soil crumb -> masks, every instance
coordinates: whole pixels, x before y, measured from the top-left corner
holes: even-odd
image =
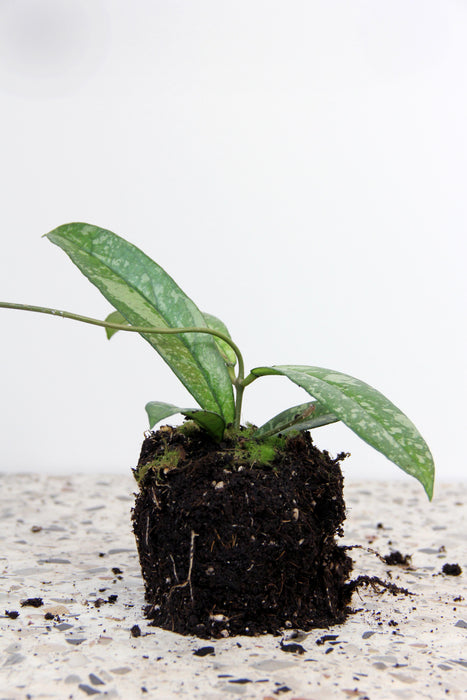
[[[455,563],[453,564],[449,564],[447,563],[443,565],[442,569],[442,573],[452,576],[458,576],[462,574],[462,570],[459,564]]]
[[[29,598],[20,602],[22,608],[27,606],[39,608],[43,605],[43,599],[39,597],[35,597],[37,598]]]
[[[17,611],[11,611],[5,610],[5,616],[11,619],[17,619],[19,615],[19,612]]]
[[[411,555],[408,554],[404,555],[399,551],[394,551],[389,554],[383,556],[384,561],[389,565],[410,566],[411,562]]]

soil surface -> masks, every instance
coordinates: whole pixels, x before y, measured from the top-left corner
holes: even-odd
[[[350,612],[347,606],[353,589],[346,583],[352,568],[352,561],[343,547],[337,545],[335,536],[341,536],[345,512],[342,474],[339,462],[347,455],[341,454],[335,459],[315,447],[308,432],[284,439],[274,459],[247,465],[236,444],[226,440],[217,445],[201,430],[186,435],[177,429],[165,427],[145,438],[136,474],[143,467],[152,464],[141,481],[132,517],[148,602],[146,613],[154,625],[183,634],[194,634],[202,638],[269,633],[277,634],[285,628],[311,629],[342,623]],[[178,454],[176,467],[169,459],[165,468],[161,454]]]

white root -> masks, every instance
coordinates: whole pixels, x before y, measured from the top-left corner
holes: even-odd
[[[190,592],[190,596],[193,603],[193,593],[191,579],[194,557],[194,539],[198,536],[192,529],[191,534],[190,550],[188,574],[186,581],[180,584],[174,585],[170,590],[168,596],[169,600],[175,589],[179,588],[183,588],[189,585]],[[172,557],[171,556],[174,567],[175,571],[175,565]],[[178,575],[177,578],[178,581]]]

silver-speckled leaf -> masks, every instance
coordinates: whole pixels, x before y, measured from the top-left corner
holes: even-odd
[[[207,327],[203,315],[166,272],[140,250],[120,237],[107,230],[83,223],[73,223],[58,227],[46,236],[64,250],[87,278],[92,282],[131,325],[175,328],[180,327]],[[224,361],[212,336],[208,334],[187,333],[178,335],[141,334],[159,353],[203,409],[221,414],[227,423],[234,420],[234,402],[232,384]]]
[[[383,454],[406,472],[419,480],[431,501],[433,492],[434,472],[433,458],[426,443],[412,422],[393,404],[382,394],[367,384],[351,376],[325,368],[291,365],[268,367],[261,367],[251,370],[254,376],[283,375],[304,389],[365,441]]]
[[[316,402],[308,402],[289,408],[275,416],[264,424],[254,433],[253,437],[258,438],[279,433],[285,433],[291,430],[308,430],[339,421],[339,419],[324,406]]]
[[[159,421],[179,413],[193,420],[202,428],[207,431],[217,443],[222,439],[225,428],[225,422],[220,415],[212,412],[195,409],[185,409],[171,404],[160,402],[149,402],[145,408],[148,415],[150,428],[152,428]]]

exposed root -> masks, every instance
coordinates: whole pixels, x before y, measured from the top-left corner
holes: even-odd
[[[375,550],[371,548],[362,546],[363,545],[347,545],[343,546],[343,549],[348,550],[356,549],[360,549],[368,553],[370,553],[374,555],[380,560],[384,563],[387,563],[385,557]]]
[[[379,577],[375,576],[370,577],[366,575],[360,575],[355,579],[346,584],[345,584],[349,596],[351,596],[354,591],[362,586],[370,586],[375,592],[380,593],[382,592],[380,588],[387,590],[395,596],[399,594],[408,595],[415,595],[407,589],[400,587],[393,583],[382,581]]]
[[[198,536],[192,529],[191,534],[190,550],[189,561],[189,565],[187,578],[185,582],[174,585],[170,590],[166,599],[169,600],[176,589],[183,588],[189,585],[191,601],[193,602],[193,592],[192,587],[191,578],[194,556],[194,539]],[[171,556],[174,567],[174,572],[177,580],[178,580],[178,576],[176,571],[174,561]]]

